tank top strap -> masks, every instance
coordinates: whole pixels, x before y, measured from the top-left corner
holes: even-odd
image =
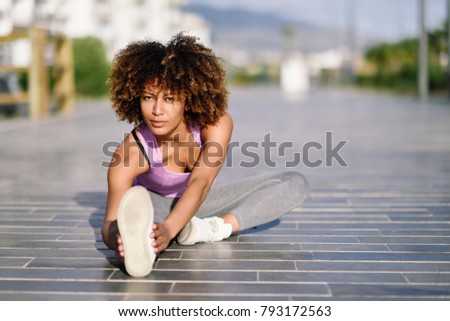
[[[153,133],[145,124],[146,123],[141,123],[136,127],[137,129],[137,135],[143,146],[147,157],[149,160],[150,165],[154,165],[159,161],[158,152],[158,148],[156,139]]]

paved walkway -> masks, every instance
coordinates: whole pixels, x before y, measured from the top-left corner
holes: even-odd
[[[67,119],[54,118],[36,123],[20,120],[0,123],[0,300],[450,300],[450,107],[448,102],[434,102],[423,106],[414,99],[349,91],[315,91],[300,99],[288,99],[274,88],[231,89],[230,111],[235,120],[234,148],[227,167],[222,172],[218,183],[272,171],[295,170],[306,174],[312,188],[311,196],[304,204],[272,224],[237,235],[223,242],[183,247],[174,245],[159,258],[152,274],[143,279],[130,278],[120,270],[112,252],[102,244],[100,234],[106,197],[105,168],[101,164],[108,161],[113,142],[119,142],[130,126],[116,122],[107,102],[80,102],[74,117]],[[268,138],[276,144],[269,149]]]

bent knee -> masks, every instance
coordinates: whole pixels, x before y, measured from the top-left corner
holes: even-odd
[[[309,195],[310,189],[309,184],[304,175],[298,172],[293,171],[289,171],[282,174],[285,182],[289,185],[292,190],[297,192],[299,197],[300,203],[302,203],[305,198]]]

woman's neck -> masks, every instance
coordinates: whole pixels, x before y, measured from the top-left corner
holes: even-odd
[[[159,146],[164,143],[171,142],[188,141],[188,138],[191,133],[187,126],[184,122],[180,122],[180,123],[172,132],[168,133],[165,135],[155,135],[156,140]]]

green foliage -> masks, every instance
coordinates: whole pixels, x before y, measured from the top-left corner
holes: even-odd
[[[273,70],[271,70],[269,66],[264,64],[255,64],[251,66],[246,68],[240,68],[228,66],[227,70],[227,74],[228,80],[231,84],[238,85],[244,85],[265,84],[270,83],[276,81],[277,76],[273,74]]]
[[[356,82],[363,86],[386,88],[401,91],[411,92],[417,90],[418,64],[418,39],[413,38],[400,41],[396,43],[385,43],[374,46],[367,50],[365,56],[366,59],[375,70],[370,74],[357,75]],[[441,57],[446,54],[447,49],[446,40],[447,35],[444,28],[430,32],[428,36],[429,62],[429,82],[430,90],[435,91],[444,90],[446,87],[446,66],[441,63]]]
[[[241,69],[236,71],[230,75],[230,82],[237,85],[242,85],[253,84],[262,83],[267,81],[266,75],[265,75],[261,73],[250,73],[243,69]]]
[[[24,72],[19,72],[18,75],[18,81],[20,88],[24,91],[28,91],[28,86],[29,76],[28,71]],[[49,87],[50,92],[52,92],[56,82],[55,72],[54,71],[54,66],[49,66],[51,67],[47,67]]]
[[[98,39],[91,37],[73,39],[74,69],[74,74],[76,90],[78,95],[82,96],[97,97],[106,95],[108,91],[108,87],[106,81],[110,69],[110,65],[107,59],[105,50],[101,41]]]

